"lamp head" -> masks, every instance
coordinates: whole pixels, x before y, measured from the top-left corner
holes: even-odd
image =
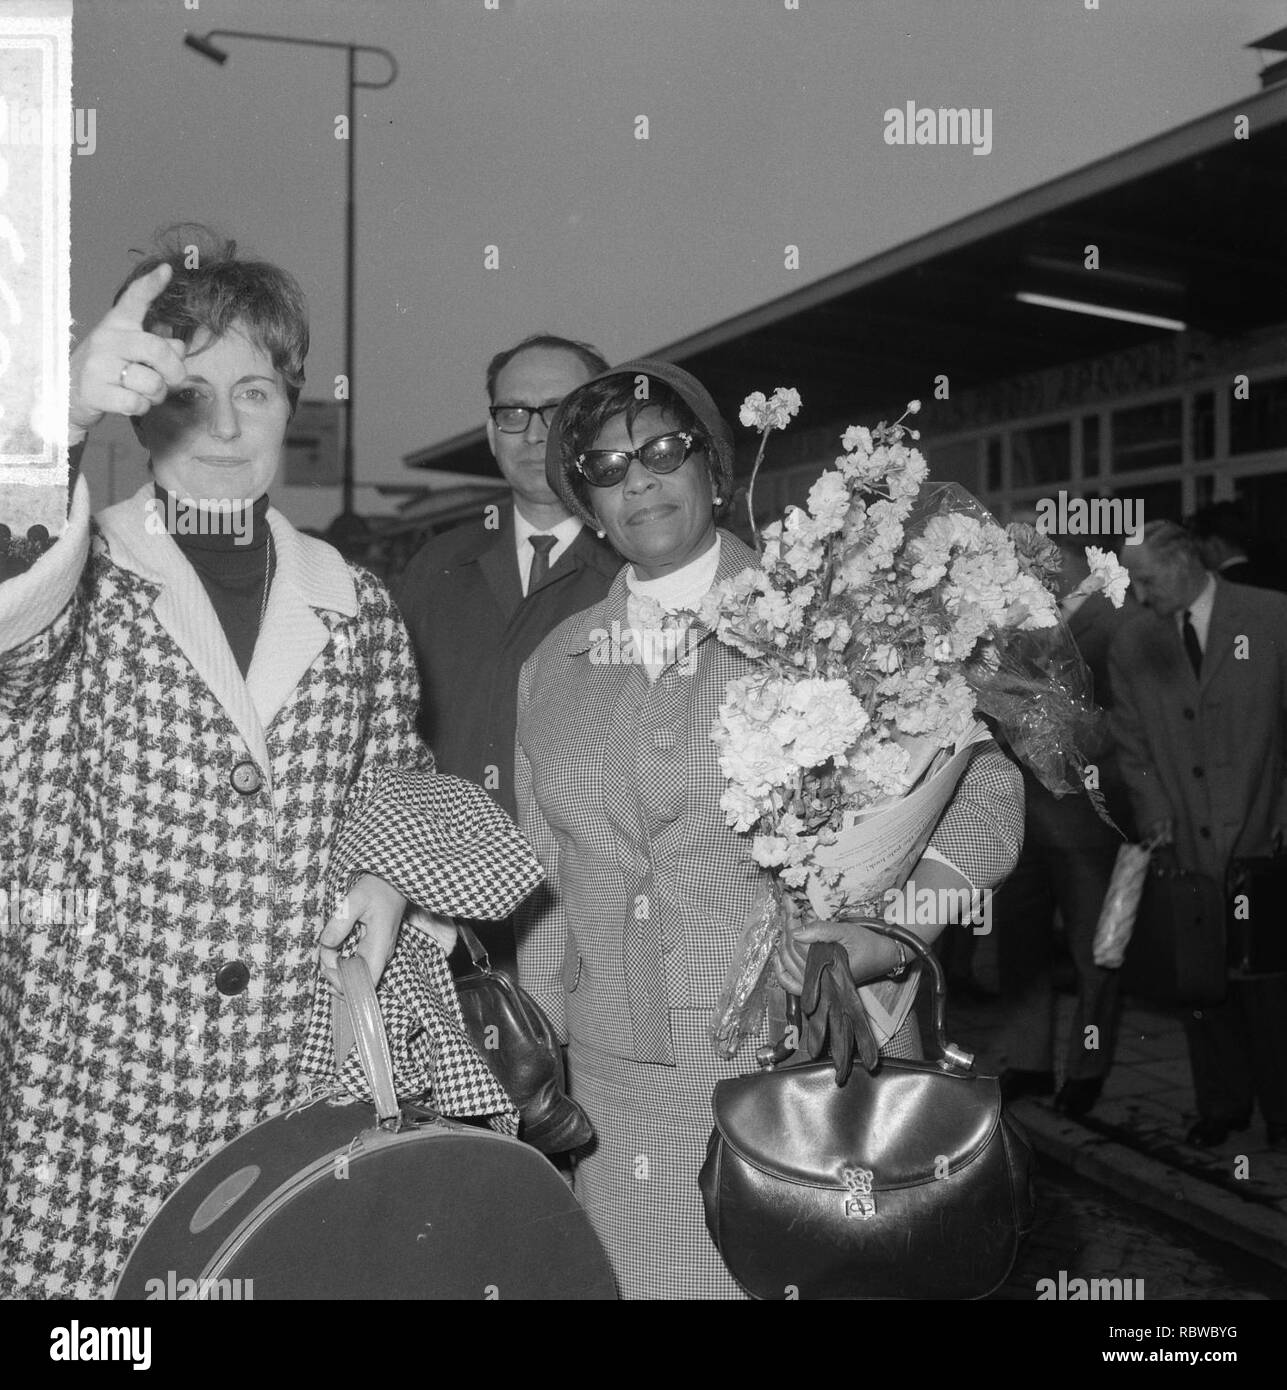
[[[226,63],[228,54],[218,47],[207,38],[189,33],[185,35],[183,42],[187,46],[211,60],[221,65]]]

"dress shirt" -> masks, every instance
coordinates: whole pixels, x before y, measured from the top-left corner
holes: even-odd
[[[1200,646],[1205,656],[1216,586],[1214,575],[1208,574],[1205,586],[1198,596],[1187,609],[1179,609],[1174,616],[1175,627],[1183,640],[1184,613],[1188,613]]]
[[[538,527],[529,522],[515,506],[514,514],[516,549],[519,570],[524,596],[528,594],[530,573],[535,554],[529,538],[536,534],[546,534],[556,536],[556,541],[549,553],[549,566],[552,570],[561,556],[574,542],[581,529],[582,522],[574,517],[568,517],[553,527]]]

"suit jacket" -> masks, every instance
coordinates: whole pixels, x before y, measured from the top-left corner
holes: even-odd
[[[1218,579],[1200,678],[1194,676],[1174,621],[1143,612],[1117,635],[1109,650],[1114,704],[1110,722],[1139,828],[1144,833],[1157,819],[1173,819],[1177,858],[1183,867],[1205,872],[1222,884],[1230,857],[1270,853],[1273,827],[1287,822],[1287,596]]]
[[[520,668],[542,639],[565,618],[601,600],[621,563],[620,557],[585,527],[535,591],[523,596],[515,545],[513,508],[503,508],[498,529],[486,529],[483,517],[431,539],[411,559],[395,587],[395,595],[411,636],[421,675],[420,733],[433,750],[439,770],[478,782],[512,815],[515,810],[513,779],[516,692]]]
[[[647,679],[639,664],[614,660],[612,633],[627,628],[625,568],[601,604],[557,627],[522,668],[516,767],[521,825],[547,870],[547,885],[521,906],[516,919],[521,980],[561,1030],[621,1058],[640,1060],[641,1047],[631,1022],[631,990],[624,953],[627,915],[636,911],[643,887],[660,937],[662,983],[676,1055],[702,1036],[748,915],[759,902],[769,875],[751,857],[752,838],[729,828],[719,801],[725,785],[711,731],[729,680],[759,668],[697,624],[680,654],[661,674],[649,702]],[[929,844],[978,887],[991,887],[1014,866],[1021,846],[1023,822],[1022,780],[1013,765],[988,742],[979,746]],[[667,790],[670,812],[657,818],[645,807],[635,778],[620,773],[647,755]],[[723,531],[716,583],[757,562],[752,550]],[[669,716],[654,727],[635,720],[635,709],[651,710],[659,702]]]

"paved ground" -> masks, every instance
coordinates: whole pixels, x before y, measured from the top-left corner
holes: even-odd
[[[1105,1185],[1079,1177],[1038,1156],[1036,1219],[1006,1284],[992,1297],[994,1301],[1037,1301],[1041,1280],[1058,1280],[1061,1270],[1070,1280],[1127,1280],[1132,1294],[1145,1301],[1280,1301],[1287,1297],[1287,1272],[1177,1221],[1140,1208]]]
[[[1155,1010],[1126,1000],[1113,1066],[1098,1104],[1084,1120],[1072,1120],[1055,1112],[1050,1101],[1026,1098],[1014,1104],[1013,1113],[1027,1129],[1037,1151],[1134,1202],[1287,1270],[1287,1151],[1268,1149],[1262,1117],[1256,1115],[1248,1132],[1233,1135],[1220,1149],[1202,1151],[1189,1146],[1184,1138],[1196,1115],[1180,1015]],[[949,998],[948,1038],[975,1052],[980,1070],[997,1072],[1006,1063],[1001,1048],[1002,1009],[996,1000],[968,1000],[958,995]],[[976,976],[985,987],[995,985],[994,958],[988,938],[979,938],[974,962]],[[1066,1037],[1072,997],[1059,995],[1058,1039]]]

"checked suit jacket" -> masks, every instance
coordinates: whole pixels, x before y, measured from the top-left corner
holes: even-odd
[[[716,1004],[745,921],[766,887],[767,873],[751,858],[751,837],[730,829],[718,801],[725,785],[711,733],[728,681],[754,670],[751,662],[696,623],[652,690],[641,664],[612,660],[614,623],[627,629],[625,568],[621,570],[603,602],[559,625],[524,666],[519,683],[516,776],[520,824],[547,870],[547,882],[515,914],[520,978],[561,1031],[624,1059],[650,1061],[632,1006],[624,946],[643,889],[659,939],[662,982],[674,1043],[696,1036]],[[1023,790],[1019,771],[990,743],[980,745],[930,843],[979,887],[991,887],[1014,866],[1023,838]],[[717,583],[756,563],[755,553],[735,537],[722,531]],[[647,796],[628,771],[646,763]]]

